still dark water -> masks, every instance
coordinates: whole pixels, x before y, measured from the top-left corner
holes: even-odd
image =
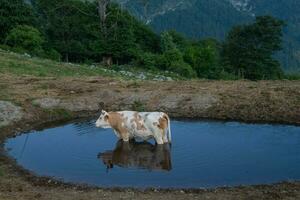
[[[182,121],[172,121],[172,129],[173,143],[171,149],[168,145],[162,146],[155,146],[153,142],[149,143],[133,142],[129,144],[118,142],[112,130],[98,129],[94,127],[94,121],[79,122],[40,131],[31,132],[6,141],[5,147],[9,155],[16,159],[21,166],[40,175],[51,176],[69,182],[84,183],[106,187],[113,186],[153,187],[194,188],[210,188],[220,186],[228,186],[271,183],[292,180],[300,180],[300,127],[279,125],[258,125],[233,122],[224,122],[200,121],[196,122]]]

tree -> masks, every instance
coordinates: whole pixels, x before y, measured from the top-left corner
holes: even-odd
[[[14,48],[16,48],[29,51],[29,52],[34,54],[38,54],[42,52],[42,46],[44,42],[44,40],[40,32],[35,28],[30,26],[24,25],[19,25],[12,29],[7,36],[5,42],[10,46]]]
[[[255,22],[252,24],[234,27],[229,33],[224,44],[222,54],[222,60],[225,70],[238,76],[249,79],[267,79],[280,78],[282,74],[279,62],[273,58],[274,53],[281,50],[282,38],[282,30],[284,25],[283,21],[274,18],[270,16],[262,16],[256,18]]]
[[[120,9],[118,5],[112,3],[109,7],[109,14],[106,20],[106,24],[108,33],[108,36],[102,35],[104,47],[103,45],[103,58],[108,57],[107,58],[111,57],[112,61],[118,64],[122,64],[127,63],[132,60],[135,56],[137,46],[136,43],[136,39],[134,33],[134,25],[135,21],[133,17],[126,11]]]
[[[184,53],[184,58],[185,62],[189,63],[197,73],[198,78],[216,79],[220,78],[219,76],[220,72],[221,74],[222,68],[220,64],[220,47],[219,42],[214,39],[207,39],[199,41],[196,42],[192,42],[186,49]]]
[[[109,32],[111,32],[112,31],[108,29],[111,28],[108,26],[107,19],[109,15],[109,11],[108,11],[110,3],[110,0],[98,0],[98,13],[100,21],[100,28],[104,43],[105,42],[107,42],[109,34]],[[105,51],[102,56],[103,56],[103,63],[110,66],[111,64],[112,66],[112,56],[109,51]]]
[[[9,31],[13,28],[18,25],[34,25],[35,20],[34,19],[34,15],[32,9],[22,0],[1,0],[0,3],[0,42],[3,43]]]
[[[100,34],[99,33],[99,26],[97,19],[97,14],[96,5],[93,3],[85,2],[74,0],[55,0],[49,1],[41,0],[37,0],[37,9],[40,17],[39,20],[43,31],[47,37],[47,46],[56,50],[61,54],[66,62],[72,61],[73,62],[81,62],[87,59],[94,58],[97,51],[94,42],[99,41]]]
[[[174,44],[173,38],[171,34],[167,32],[163,32],[161,35],[161,46],[162,52],[167,52],[165,51],[171,50],[175,48],[177,48],[175,42]]]

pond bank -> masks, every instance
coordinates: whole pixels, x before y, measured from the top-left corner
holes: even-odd
[[[0,130],[0,142],[20,132],[50,126],[52,122],[73,120],[77,118],[96,116],[99,102],[104,102],[108,110],[121,110],[125,109],[144,110],[161,110],[167,112],[173,117],[196,118],[206,118],[226,120],[235,120],[262,123],[266,122],[292,124],[300,124],[300,81],[262,81],[258,82],[242,81],[218,81],[166,82],[145,82],[125,81],[99,77],[81,78],[39,78],[27,76],[19,77],[4,75],[0,77],[0,99],[3,106],[1,111],[6,110],[13,111],[14,115],[1,115],[6,124]],[[139,199],[143,198],[150,199],[196,199],[241,199],[245,198],[262,199],[300,199],[300,183],[284,183],[271,185],[228,188],[221,188],[213,190],[152,190],[142,191],[131,189],[109,189],[93,188],[57,182],[47,178],[37,177],[15,165],[14,161],[8,158],[1,151],[0,162],[0,199],[47,199],[51,198],[58,199],[62,198],[67,199],[121,199]]]

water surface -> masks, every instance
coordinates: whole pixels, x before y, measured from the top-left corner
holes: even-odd
[[[235,122],[225,122],[203,121],[194,122],[188,121],[172,121],[172,147],[156,145],[151,141],[146,143],[137,141],[128,143],[119,142],[111,129],[98,129],[94,127],[94,121],[85,121],[39,131],[35,131],[6,140],[5,147],[8,154],[17,160],[18,164],[38,175],[51,176],[68,182],[83,183],[106,187],[114,186],[125,187],[130,186],[134,187],[191,188],[211,188],[221,186],[228,186],[258,184],[266,184],[291,180],[300,180],[300,127],[280,125],[247,124]]]

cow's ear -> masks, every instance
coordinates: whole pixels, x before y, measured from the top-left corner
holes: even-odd
[[[109,118],[109,115],[105,115],[104,119],[106,122]]]

